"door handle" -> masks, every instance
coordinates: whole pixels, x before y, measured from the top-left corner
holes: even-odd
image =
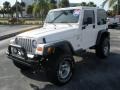
[[[86,29],[86,26],[82,26],[82,29]]]

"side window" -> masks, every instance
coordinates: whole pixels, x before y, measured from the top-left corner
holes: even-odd
[[[98,10],[97,15],[97,23],[98,25],[102,25],[106,24],[106,19],[107,15],[106,17],[106,12],[102,10]]]
[[[84,12],[83,25],[90,24],[95,24],[95,15],[94,10],[85,10]]]

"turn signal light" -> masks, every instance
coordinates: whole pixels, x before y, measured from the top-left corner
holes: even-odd
[[[54,53],[55,49],[56,48],[48,48],[47,52],[49,53],[47,54],[51,54]]]
[[[38,51],[43,51],[43,48],[42,47],[38,47],[37,50]]]

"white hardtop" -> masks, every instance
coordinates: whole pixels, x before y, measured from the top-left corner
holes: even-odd
[[[62,8],[54,9],[50,10],[50,12],[55,11],[67,10],[76,9],[82,9],[80,10],[85,9],[92,9],[90,10],[97,9],[101,9],[97,7],[92,7],[82,6],[78,6],[76,7],[72,7]]]

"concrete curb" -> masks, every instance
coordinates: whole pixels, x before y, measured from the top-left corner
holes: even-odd
[[[35,27],[30,27],[19,30],[19,31],[8,34],[1,36],[0,37],[0,41],[8,38],[16,36],[18,34],[28,31],[42,27],[43,26],[33,26]]]

